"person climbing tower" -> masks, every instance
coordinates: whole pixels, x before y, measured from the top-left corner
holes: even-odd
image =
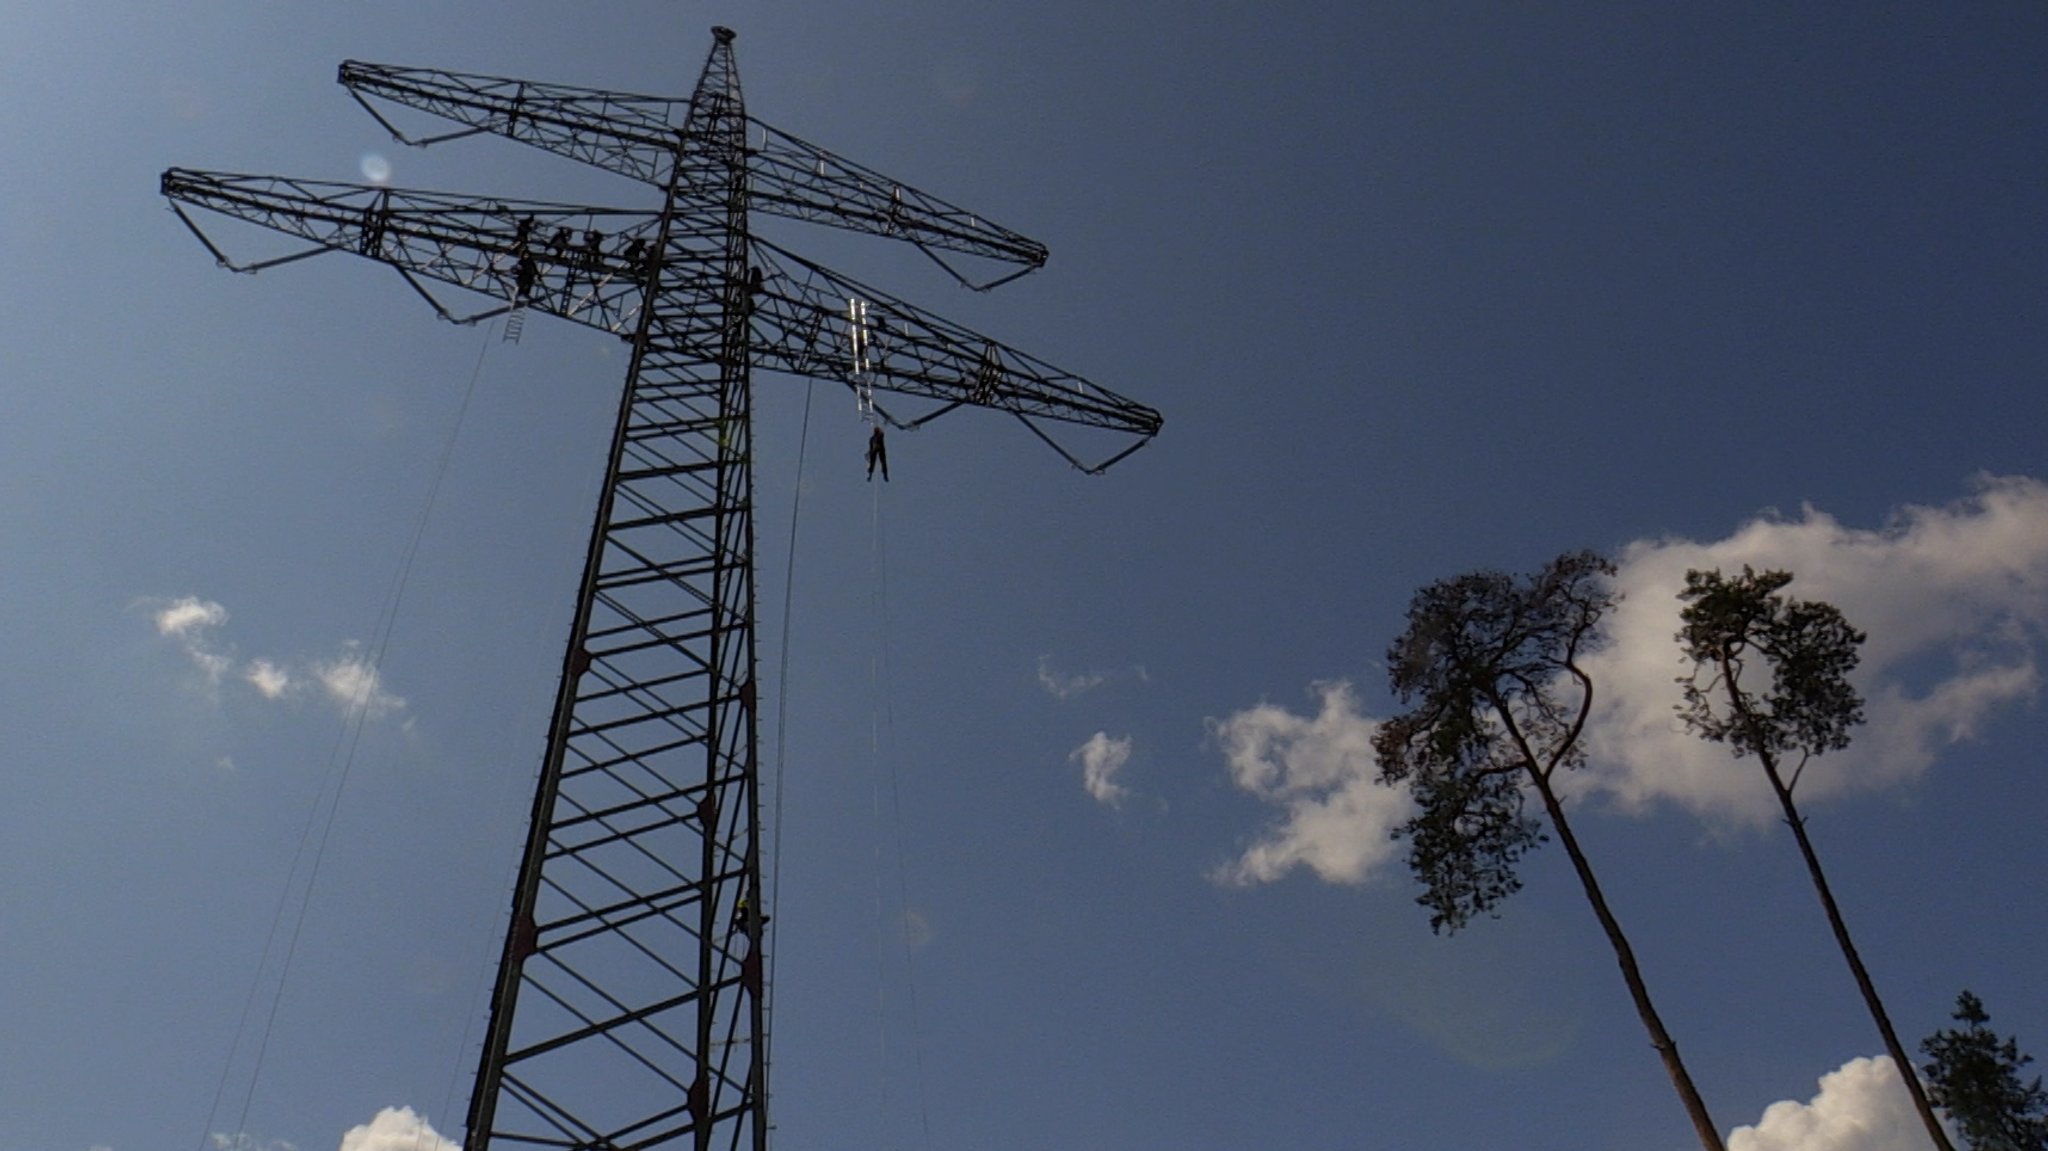
[[[877,423],[872,427],[866,451],[867,479],[871,482],[878,464],[879,464],[884,481],[889,482],[889,473],[884,432],[881,424]]]

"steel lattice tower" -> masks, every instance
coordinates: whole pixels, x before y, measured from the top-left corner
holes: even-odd
[[[875,418],[910,427],[967,405],[1009,411],[1084,471],[1099,472],[1148,440],[1161,426],[1157,412],[797,256],[751,233],[750,210],[908,241],[959,277],[946,256],[964,254],[1009,266],[996,284],[1041,266],[1043,246],[747,116],[727,29],[720,28],[693,96],[680,100],[446,72],[345,62],[339,80],[397,138],[418,145],[491,132],[659,187],[660,210],[649,212],[171,169],[161,179],[173,209],[224,266],[247,272],[334,250],[391,264],[443,317],[465,323],[503,315],[512,339],[530,310],[556,315],[628,338],[632,351],[558,688],[466,1130],[465,1149],[690,1147],[758,1151],[766,1146],[765,995],[755,630],[751,374],[757,368],[844,383],[869,407],[876,389],[929,401],[914,419],[874,407]],[[189,204],[311,242],[288,256],[236,265],[184,210]],[[1062,423],[1127,434],[1132,442],[1090,467],[1050,435]],[[441,136],[410,140],[378,111],[377,102],[414,108],[460,125]],[[495,299],[493,307],[457,318],[427,290],[436,281]]]

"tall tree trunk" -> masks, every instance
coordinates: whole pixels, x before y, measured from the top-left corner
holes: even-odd
[[[1533,783],[1543,801],[1551,823],[1567,853],[1593,909],[1611,945],[1639,1016],[1675,1087],[1706,1151],[1725,1151],[1723,1140],[1679,1055],[1676,1044],[1666,1030],[1652,1002],[1631,947],[1607,903],[1592,870],[1569,825],[1560,802],[1547,777],[1525,759]]]
[[[1840,950],[1849,966],[1889,1054],[1935,1146],[1941,1151],[1954,1150],[1896,1033],[1872,981],[1854,945],[1796,807],[1791,792],[1782,779],[1775,755],[1768,753],[1758,754],[1791,828]]]

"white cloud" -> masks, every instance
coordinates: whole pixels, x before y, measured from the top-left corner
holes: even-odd
[[[244,670],[242,677],[267,699],[278,699],[287,694],[294,686],[292,678],[286,669],[266,659],[258,658],[250,661]]]
[[[459,1145],[436,1132],[425,1119],[408,1107],[382,1108],[370,1123],[352,1128],[342,1137],[339,1151],[459,1151]]]
[[[1727,1151],[1924,1151],[1929,1137],[1889,1056],[1856,1058],[1819,1079],[1819,1093],[1805,1103],[1789,1100],[1772,1103],[1755,1125],[1734,1128],[1727,1141]]]
[[[1776,813],[1772,797],[1755,767],[1683,731],[1673,710],[1680,697],[1674,679],[1688,670],[1676,645],[1680,591],[1687,568],[1779,568],[1795,574],[1787,595],[1832,603],[1869,636],[1855,681],[1867,700],[1867,725],[1853,733],[1851,748],[1813,760],[1800,784],[1802,802],[1911,781],[1927,769],[1944,745],[1970,737],[1997,708],[2034,697],[2041,682],[2033,644],[2048,626],[2048,485],[2025,478],[1983,478],[1973,496],[1945,507],[1906,507],[1882,530],[1852,529],[1810,506],[1797,518],[1763,517],[1710,544],[1677,539],[1635,542],[1620,553],[1616,586],[1625,598],[1610,622],[1611,646],[1587,661],[1602,694],[1587,743],[1593,759],[1588,785],[1609,791],[1631,810],[1667,800],[1707,816],[1732,821],[1763,821]]]
[[[1040,655],[1037,666],[1037,678],[1042,687],[1050,694],[1059,699],[1072,698],[1101,685],[1105,680],[1105,676],[1099,673],[1077,674],[1062,673],[1052,668],[1050,655]]]
[[[167,636],[183,636],[224,624],[229,617],[225,608],[216,602],[200,600],[197,596],[186,596],[173,601],[154,613],[154,622],[160,634]]]
[[[297,1151],[296,1145],[284,1140],[264,1140],[245,1132],[233,1134],[216,1133],[210,1134],[210,1142],[215,1151]]]
[[[188,645],[187,652],[207,677],[209,684],[217,686],[233,666],[232,658],[217,652],[210,651]]]
[[[1128,762],[1132,752],[1132,740],[1128,737],[1113,739],[1103,731],[1099,731],[1069,755],[1069,761],[1082,765],[1084,787],[1092,798],[1111,807],[1119,807],[1132,793],[1129,788],[1115,782],[1115,777]]]
[[[262,656],[241,661],[231,647],[217,641],[214,633],[228,622],[230,614],[223,605],[193,595],[171,600],[141,600],[136,606],[149,605],[154,626],[160,635],[177,642],[204,674],[213,697],[230,674],[268,701],[299,697],[310,681],[319,685],[322,695],[348,715],[359,709],[366,718],[375,719],[406,707],[404,700],[386,688],[377,669],[354,640],[344,644],[341,653],[331,660],[302,662],[292,666]]]
[[[1340,681],[1315,684],[1321,707],[1314,717],[1295,714],[1282,707],[1264,703],[1209,723],[1211,734],[1221,748],[1234,781],[1242,789],[1285,811],[1236,860],[1217,869],[1213,877],[1221,882],[1244,885],[1273,881],[1303,865],[1328,882],[1359,884],[1397,854],[1390,834],[1414,810],[1406,791],[1379,784],[1371,743],[1377,722],[1361,714],[1351,684]]]
[[[332,700],[349,713],[359,709],[368,718],[374,719],[405,707],[405,701],[384,688],[377,668],[361,652],[359,646],[350,644],[341,656],[332,661],[313,664],[312,672]]]
[[[1076,697],[1113,681],[1133,680],[1141,684],[1150,684],[1149,670],[1142,664],[1134,664],[1124,669],[1098,670],[1081,673],[1067,673],[1055,668],[1051,655],[1040,655],[1037,664],[1037,678],[1041,687],[1056,698],[1064,700]]]
[[[228,620],[229,614],[221,604],[192,596],[185,596],[165,603],[151,614],[158,634],[177,641],[206,677],[210,686],[217,686],[233,665],[233,659],[218,648],[210,633]]]
[[[2028,478],[1982,478],[1973,496],[1945,507],[1907,507],[1879,530],[1851,529],[1812,507],[1796,518],[1761,517],[1714,543],[1674,539],[1638,541],[1621,551],[1615,583],[1623,598],[1608,623],[1609,645],[1585,661],[1596,685],[1596,709],[1586,735],[1590,763],[1568,783],[1576,790],[1608,793],[1630,812],[1668,801],[1714,820],[1757,823],[1776,816],[1775,801],[1757,767],[1684,731],[1677,717],[1678,677],[1689,669],[1675,639],[1684,573],[1688,568],[1781,568],[1795,574],[1789,595],[1832,603],[1868,635],[1855,681],[1866,699],[1867,724],[1853,733],[1851,748],[1815,759],[1800,779],[1801,802],[1906,783],[1922,774],[1948,743],[1971,737],[1997,709],[2035,697],[2042,679],[2034,648],[2048,630],[2048,485]],[[1322,706],[1312,718],[1266,703],[1208,723],[1238,786],[1284,813],[1215,878],[1235,885],[1268,882],[1304,865],[1330,883],[1360,883],[1396,854],[1389,833],[1414,810],[1407,794],[1378,784],[1370,740],[1376,721],[1361,714],[1348,682],[1314,684]]]

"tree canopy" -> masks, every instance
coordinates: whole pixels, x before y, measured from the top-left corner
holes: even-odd
[[[1613,565],[1591,552],[1564,554],[1530,578],[1486,570],[1436,582],[1417,592],[1408,610],[1406,630],[1391,644],[1387,658],[1391,687],[1401,702],[1415,706],[1380,726],[1373,742],[1383,783],[1408,786],[1420,810],[1394,833],[1410,842],[1409,865],[1425,890],[1417,900],[1432,911],[1432,929],[1456,931],[1519,889],[1516,862],[1544,839],[1540,822],[1525,812],[1526,785],[1584,760],[1577,740],[1591,705],[1591,684],[1576,662],[1597,640],[1599,623],[1614,601],[1605,584]]]
[[[1767,756],[1774,766],[1788,753],[1804,758],[1847,747],[1850,730],[1863,721],[1862,700],[1847,678],[1858,662],[1864,634],[1849,625],[1838,609],[1825,602],[1794,600],[1779,593],[1794,577],[1786,571],[1756,572],[1746,564],[1741,575],[1730,579],[1717,570],[1687,572],[1678,640],[1696,666],[1692,674],[1681,678],[1684,700],[1680,713],[1689,728],[1710,741],[1726,743],[1737,758],[1749,755]],[[1741,677],[1755,670],[1768,677],[1768,688],[1744,684]],[[1717,690],[1729,706],[1717,711]]]
[[[1393,833],[1409,842],[1408,864],[1424,890],[1416,901],[1430,909],[1433,931],[1457,931],[1520,889],[1517,862],[1545,839],[1541,822],[1524,808],[1532,792],[1543,808],[1612,947],[1635,1006],[1706,1151],[1723,1151],[1723,1141],[1652,1002],[1634,954],[1567,819],[1554,776],[1585,761],[1579,740],[1592,709],[1594,684],[1579,661],[1600,643],[1602,621],[1616,601],[1609,582],[1615,566],[1594,552],[1565,553],[1528,578],[1486,570],[1436,582],[1417,592],[1407,612],[1407,627],[1387,651],[1390,686],[1408,710],[1378,727],[1373,744],[1382,783],[1409,788],[1419,811]]]
[[[1754,756],[1761,766],[1791,830],[1836,942],[1936,1151],[1954,1151],[1925,1089],[1909,1071],[1910,1061],[1851,936],[1793,795],[1805,766],[1812,757],[1848,746],[1851,730],[1863,721],[1862,700],[1847,677],[1857,664],[1864,634],[1849,625],[1839,610],[1825,602],[1796,600],[1781,593],[1794,577],[1786,571],[1757,572],[1748,565],[1733,579],[1716,570],[1687,572],[1678,642],[1694,666],[1690,674],[1680,677],[1684,701],[1678,708],[1683,724],[1706,740],[1728,744],[1734,757]]]
[[[2043,1151],[2048,1148],[2048,1096],[2038,1075],[2029,1082],[2022,1080],[2022,1071],[2033,1059],[2020,1051],[2014,1038],[2001,1038],[1988,1027],[1989,1017],[1980,999],[1966,989],[1959,994],[1953,1018],[1965,1026],[1941,1030],[1921,1042],[1920,1049],[1930,1060],[1923,1068],[1934,1104],[1944,1109],[1976,1151]]]

